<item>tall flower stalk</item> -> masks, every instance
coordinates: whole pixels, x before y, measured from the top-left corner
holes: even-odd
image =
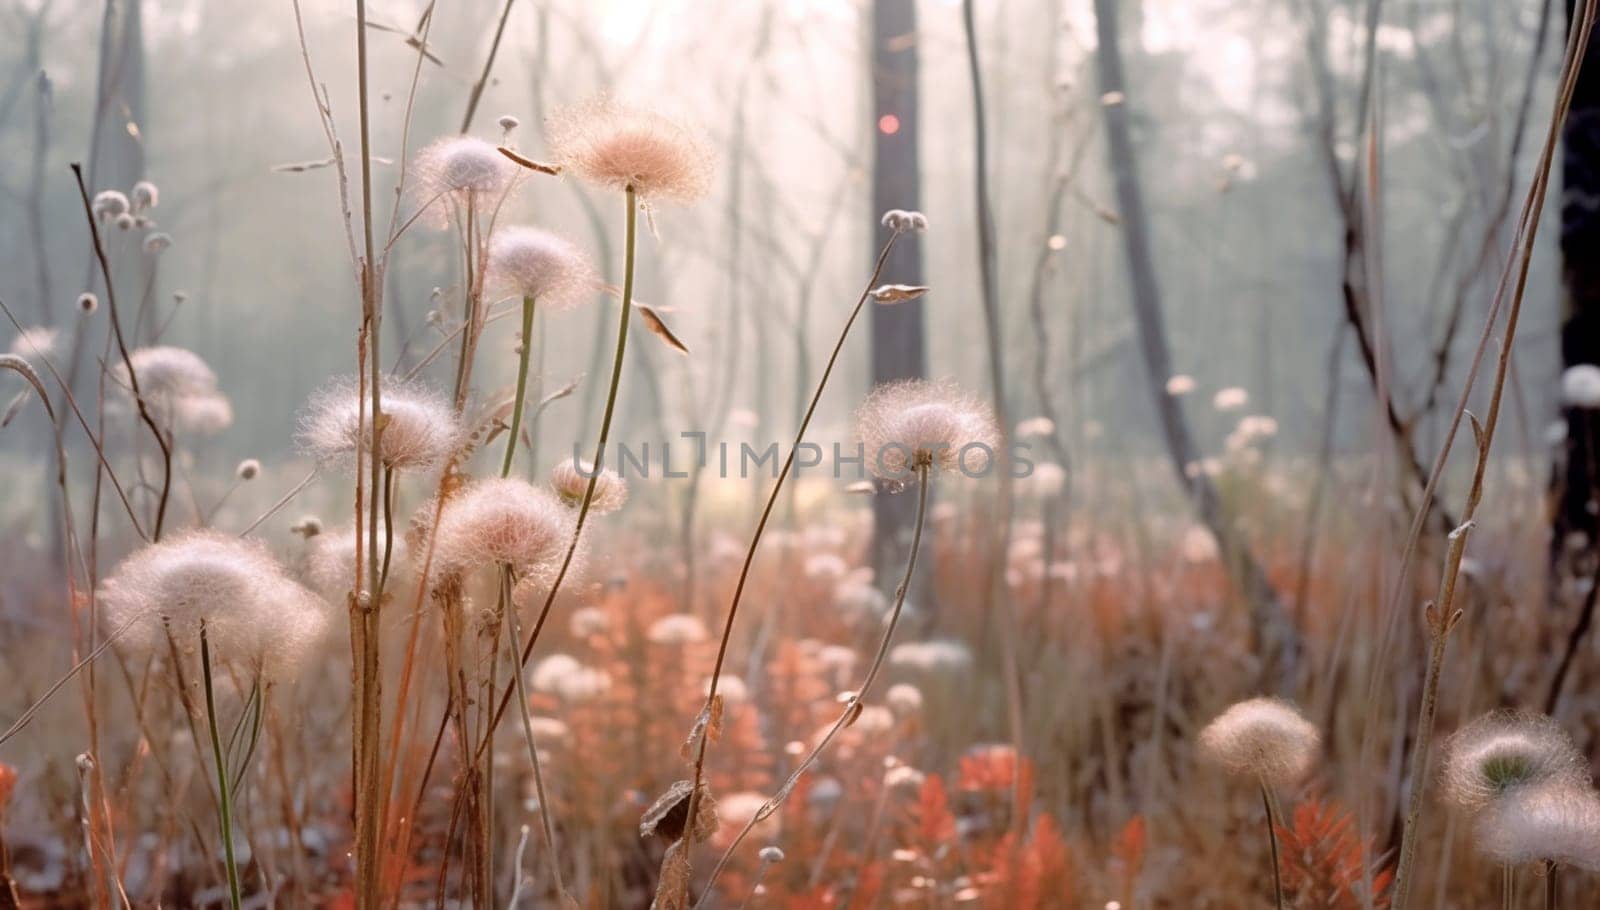
[[[209,640],[202,620],[199,637],[206,713],[217,779],[219,820],[224,852],[224,859],[231,910],[239,910],[241,903],[241,891],[234,846],[232,794],[229,769],[222,745],[214,693],[213,668]]]

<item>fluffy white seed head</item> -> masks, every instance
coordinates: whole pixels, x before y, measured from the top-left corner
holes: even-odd
[[[131,413],[135,408],[132,377],[137,379],[139,393],[157,421],[176,431],[202,435],[214,435],[232,425],[233,411],[228,398],[217,390],[217,377],[203,358],[189,350],[171,346],[153,346],[130,351],[127,364],[117,363],[112,375],[122,400],[121,409]],[[131,379],[128,364],[132,366]]]
[[[551,487],[564,503],[574,508],[580,506],[591,478],[595,473],[592,463],[569,458],[557,464],[552,470],[550,477]],[[606,514],[617,511],[625,504],[628,497],[628,488],[625,480],[615,471],[608,468],[602,468],[598,476],[594,477],[595,489],[590,505],[590,511],[600,514]]]
[[[1185,374],[1177,374],[1170,377],[1165,384],[1165,390],[1167,394],[1175,397],[1186,395],[1194,391],[1196,387],[1196,383],[1193,377]]]
[[[129,200],[125,194],[116,190],[105,190],[96,194],[93,199],[91,207],[94,214],[104,220],[114,220],[128,213],[130,209]]]
[[[870,394],[855,414],[857,435],[863,445],[868,468],[884,479],[905,482],[917,468],[925,466],[936,472],[961,469],[976,472],[990,469],[1000,440],[994,416],[985,404],[948,383],[915,380],[881,385]]]
[[[289,578],[263,545],[210,530],[187,532],[147,546],[125,558],[106,581],[101,595],[109,630],[127,629],[120,640],[127,648],[164,654],[166,629],[184,650],[196,648],[202,623],[213,650],[224,659],[252,662],[271,674],[288,670],[324,633],[328,624],[325,608],[315,596]]]
[[[1578,364],[1566,369],[1562,377],[1562,386],[1563,400],[1568,406],[1587,409],[1600,408],[1600,367],[1592,364]]]
[[[567,309],[591,301],[597,280],[594,270],[585,254],[576,245],[557,235],[531,227],[515,226],[496,231],[490,243],[487,277],[488,286],[496,295],[533,297],[541,308],[557,310]]]
[[[1289,703],[1274,698],[1255,698],[1232,705],[1204,728],[1199,735],[1199,746],[1202,757],[1232,773],[1259,777],[1266,785],[1285,785],[1300,781],[1309,771],[1319,755],[1320,737],[1318,730]]]
[[[517,478],[493,478],[475,482],[447,501],[440,515],[434,537],[433,569],[442,577],[452,577],[489,565],[509,565],[523,581],[541,583],[555,576],[572,537],[573,516],[552,494]]]
[[[515,176],[516,165],[502,154],[489,142],[466,136],[448,136],[435,141],[420,151],[414,164],[418,184],[427,201],[439,196],[476,197],[480,199],[497,196],[508,188]]]
[[[1492,711],[1463,726],[1446,741],[1441,774],[1445,797],[1459,807],[1474,811],[1517,789],[1553,784],[1570,787],[1587,784],[1586,763],[1564,730],[1548,716],[1518,711]]]
[[[1592,872],[1600,871],[1600,797],[1588,785],[1547,784],[1517,790],[1496,801],[1477,818],[1476,827],[1478,846],[1488,856],[1500,863],[1515,865],[1540,861],[1554,862]]]
[[[80,313],[84,315],[88,315],[93,313],[98,309],[99,303],[97,295],[91,292],[83,292],[77,299],[77,307]]]
[[[703,622],[698,617],[688,614],[672,614],[661,618],[652,623],[647,632],[647,638],[652,643],[669,646],[680,646],[706,640],[707,632]]]
[[[131,201],[133,209],[137,211],[144,211],[156,207],[159,203],[159,191],[157,185],[147,180],[142,180],[135,183],[131,190]]]
[[[898,717],[910,717],[919,714],[923,705],[923,695],[917,687],[907,683],[898,683],[891,686],[885,694],[885,702]]]
[[[633,189],[641,198],[652,201],[667,200],[688,204],[704,196],[710,184],[713,154],[701,135],[682,124],[654,112],[627,107],[604,97],[559,112],[549,123],[550,146],[558,162],[581,179],[612,190]]]
[[[132,375],[137,378],[140,392],[147,400],[158,399],[174,400],[183,398],[207,396],[215,392],[218,378],[204,359],[192,351],[174,346],[151,346],[131,351],[127,362],[132,364]],[[118,363],[114,375],[119,386],[131,390],[132,385],[126,365]]]
[[[56,353],[60,335],[56,328],[40,326],[23,329],[15,337],[10,348],[10,353],[25,359],[40,358],[50,359]]]
[[[1221,389],[1213,397],[1213,408],[1219,411],[1231,411],[1242,407],[1249,402],[1249,394],[1244,388],[1235,386]]]
[[[569,702],[584,702],[604,694],[611,689],[611,677],[604,671],[583,664],[575,658],[565,654],[553,654],[538,663],[530,675],[530,683],[536,691],[553,694]]]
[[[463,435],[455,412],[441,394],[418,382],[389,382],[383,388],[380,400],[385,421],[381,436],[381,459],[386,466],[395,470],[424,471],[436,468],[454,452]],[[359,441],[362,452],[370,452],[372,417],[369,397],[361,395],[358,381],[344,377],[314,394],[299,424],[298,443],[305,452],[319,460],[352,466]]]
[[[241,461],[236,469],[236,477],[242,481],[249,481],[254,479],[259,475],[261,468],[259,460],[251,458]]]
[[[318,522],[316,533],[307,535],[309,540],[304,576],[312,588],[332,603],[344,603],[349,593],[358,586],[355,571],[356,536],[354,526],[348,526],[324,533]],[[396,534],[390,555],[389,583],[393,585],[409,578],[409,551],[403,536]],[[386,536],[381,524],[378,530],[378,550],[375,557],[381,562]],[[363,538],[363,567],[374,557]]]
[[[882,225],[897,233],[905,233],[909,232],[920,233],[927,231],[928,224],[926,216],[919,211],[912,211],[897,209],[890,209],[884,213],[880,220]]]
[[[151,255],[157,255],[170,248],[173,242],[172,237],[164,232],[154,232],[145,237],[143,244],[144,252]]]
[[[968,670],[973,662],[970,649],[960,642],[948,640],[934,640],[923,642],[910,642],[894,646],[889,653],[888,660],[892,665],[936,674],[959,674]]]

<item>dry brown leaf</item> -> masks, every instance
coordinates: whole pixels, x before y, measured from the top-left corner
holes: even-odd
[[[505,146],[500,146],[496,148],[501,154],[522,167],[541,173],[554,176],[559,174],[561,170],[559,166],[541,163],[521,155]]]

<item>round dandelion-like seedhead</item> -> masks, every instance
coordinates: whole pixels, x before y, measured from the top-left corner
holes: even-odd
[[[324,533],[318,522],[315,532],[307,535],[309,542],[305,565],[305,577],[313,589],[332,602],[343,603],[348,594],[357,587],[355,560],[357,541],[354,526]],[[409,551],[403,538],[398,535],[393,539],[388,577],[391,584],[408,577]],[[381,564],[387,537],[381,524],[378,530],[378,550],[375,554],[369,550],[363,553],[364,567],[375,559]],[[361,542],[365,550],[366,539]]]
[[[164,653],[164,629],[170,630],[175,642],[186,650],[196,648],[202,624],[211,647],[224,658],[251,660],[270,673],[289,669],[325,631],[328,621],[319,599],[288,577],[262,544],[207,530],[189,532],[147,546],[124,559],[106,581],[101,596],[110,630],[124,629],[121,640],[125,647]]]
[[[137,349],[129,353],[128,362],[132,367],[132,375],[137,379],[140,393],[149,400],[173,400],[212,395],[216,390],[217,376],[200,355],[186,349],[170,346],[154,346]],[[132,391],[127,364],[119,364],[113,375],[119,386]]]
[[[233,411],[228,398],[217,390],[217,376],[200,356],[186,349],[169,346],[155,346],[132,350],[126,363],[116,364],[112,377],[123,397],[122,410],[133,411],[133,379],[137,378],[138,392],[157,421],[177,431],[202,435],[215,435],[233,424]]]
[[[494,145],[481,139],[464,136],[449,136],[437,140],[419,151],[414,167],[420,189],[429,200],[441,195],[478,196],[493,196],[507,190],[516,174],[516,165],[498,151]]]
[[[77,299],[77,307],[80,313],[84,315],[89,315],[93,313],[98,309],[99,303],[97,295],[91,292],[83,292]]]
[[[1204,728],[1199,735],[1199,751],[1206,760],[1232,773],[1258,777],[1266,785],[1292,784],[1303,778],[1315,762],[1320,748],[1320,733],[1289,703],[1274,698],[1255,698],[1232,705]]]
[[[10,353],[25,359],[34,357],[49,358],[55,354],[59,339],[59,333],[56,328],[40,326],[21,330],[16,336],[10,348]]]
[[[707,632],[703,622],[698,617],[688,614],[671,614],[654,621],[647,631],[647,639],[652,643],[669,646],[681,646],[706,640]]]
[[[156,232],[148,235],[145,239],[143,245],[144,253],[151,255],[158,255],[171,247],[173,241],[171,236],[164,232]]]
[[[922,233],[926,231],[928,226],[927,218],[922,212],[897,209],[891,209],[886,211],[880,220],[882,225],[897,233]]]
[[[509,565],[523,581],[540,582],[553,577],[558,570],[573,533],[573,516],[552,494],[514,477],[479,480],[445,503],[434,533],[433,569],[443,577],[458,577],[463,573],[488,565]]]
[[[874,389],[855,414],[857,434],[862,443],[869,470],[884,479],[904,482],[917,469],[926,468],[935,473],[959,469],[968,474],[991,469],[999,438],[995,420],[988,406],[947,383],[916,380],[886,384]]]
[[[567,309],[589,301],[596,283],[595,272],[584,253],[574,244],[554,234],[534,228],[518,226],[498,230],[490,241],[487,276],[488,285],[497,295],[532,297],[543,307],[558,310]]]
[[[103,220],[114,220],[129,213],[130,205],[128,198],[124,193],[116,190],[106,190],[98,193],[94,196],[91,206],[93,213]]]
[[[154,208],[159,204],[159,194],[158,187],[152,181],[142,180],[135,183],[131,190],[131,202],[134,211],[143,211]]]
[[[392,382],[385,385],[380,398],[384,421],[381,436],[381,461],[392,470],[426,471],[434,468],[451,456],[461,440],[462,432],[455,413],[443,396],[423,384],[412,382]],[[315,394],[299,424],[298,443],[305,452],[321,461],[353,464],[359,441],[362,452],[369,452],[372,444],[370,399],[361,395],[358,381],[344,377]]]
[[[1586,763],[1564,730],[1548,716],[1518,711],[1496,711],[1483,715],[1455,732],[1446,742],[1441,776],[1446,797],[1458,807],[1476,811],[1517,788],[1547,785],[1580,786],[1587,783]]]
[[[562,111],[548,123],[550,147],[558,163],[584,180],[615,191],[631,189],[646,201],[667,200],[688,204],[704,196],[710,184],[713,154],[709,146],[696,132],[671,119],[653,112],[627,107],[604,97]]]
[[[1477,818],[1476,832],[1479,849],[1498,862],[1513,865],[1542,861],[1571,866],[1591,872],[1600,871],[1600,796],[1586,784],[1553,783],[1518,790],[1495,802]]]
[[[240,462],[236,469],[236,477],[241,481],[249,481],[254,479],[259,475],[261,468],[259,460],[251,458]]]
[[[564,503],[575,508],[580,506],[592,477],[596,486],[590,504],[590,511],[600,514],[606,514],[617,511],[625,504],[628,497],[628,485],[617,472],[603,467],[596,478],[592,462],[567,459],[556,465],[552,470],[550,477],[551,487]]]
[[[605,694],[611,688],[611,678],[605,671],[587,666],[569,655],[557,653],[551,655],[538,663],[530,675],[530,684],[537,691],[555,695],[569,702],[583,702]]]
[[[1213,408],[1218,411],[1227,411],[1236,410],[1246,405],[1249,400],[1249,392],[1243,388],[1235,386],[1221,389],[1213,396]]]
[[[1587,409],[1600,409],[1600,367],[1593,364],[1577,364],[1565,370],[1562,377],[1562,392],[1564,402],[1571,407]]]
[[[1168,378],[1165,384],[1165,390],[1167,394],[1176,397],[1186,395],[1194,391],[1196,387],[1196,382],[1193,377],[1186,374],[1176,374]]]

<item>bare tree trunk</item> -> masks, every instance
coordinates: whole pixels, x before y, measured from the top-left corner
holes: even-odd
[[[1564,313],[1561,341],[1563,366],[1600,365],[1600,49],[1591,42],[1578,78],[1563,132],[1563,182],[1561,225],[1564,289]],[[1582,562],[1594,559],[1600,522],[1597,506],[1597,456],[1600,452],[1600,422],[1594,409],[1574,407],[1563,401],[1567,430],[1564,465],[1554,471],[1553,481],[1556,504],[1552,544],[1552,567],[1559,572],[1583,572]],[[1569,29],[1574,17],[1574,1],[1566,0]]]
[[[1282,604],[1209,477],[1193,468],[1199,461],[1198,451],[1177,400],[1164,389],[1173,371],[1133,141],[1128,123],[1127,87],[1118,40],[1118,0],[1094,0],[1098,40],[1097,63],[1102,93],[1118,93],[1124,100],[1103,105],[1111,171],[1114,178],[1134,310],[1143,360],[1167,449],[1177,480],[1187,490],[1198,515],[1218,542],[1234,580],[1249,601],[1255,642],[1263,658],[1264,679],[1276,668],[1287,676],[1294,657],[1294,631],[1287,622]]]
[[[918,152],[919,107],[916,9],[913,0],[875,0],[872,6],[871,69],[875,122],[873,202],[873,219],[889,209],[916,209],[920,207],[920,170]],[[926,375],[923,299],[894,306],[871,308],[871,374],[874,384]],[[915,503],[903,496],[874,496],[875,529],[872,560],[882,577],[892,577],[894,566],[904,562],[905,537]],[[884,267],[884,274],[897,283],[922,284],[922,257],[919,243],[896,243]],[[875,253],[878,232],[872,232]]]

